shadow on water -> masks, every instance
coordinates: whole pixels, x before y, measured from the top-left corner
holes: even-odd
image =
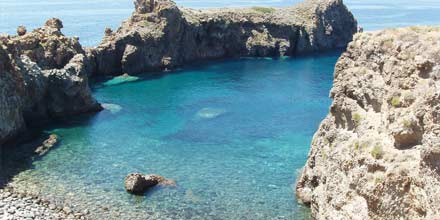
[[[32,163],[35,161],[41,160],[47,152],[41,156],[35,152],[38,147],[41,146],[44,141],[47,140],[50,134],[45,130],[50,130],[56,128],[68,128],[80,126],[85,126],[91,123],[97,113],[92,113],[69,118],[59,119],[49,124],[45,124],[37,126],[35,125],[30,125],[27,132],[18,139],[12,142],[6,143],[2,146],[0,146],[0,188],[6,187],[9,182],[12,181],[15,176],[21,172],[34,168]],[[49,150],[52,150],[58,146],[62,140],[58,140],[57,144]]]

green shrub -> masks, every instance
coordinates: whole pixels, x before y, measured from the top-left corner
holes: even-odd
[[[358,113],[354,113],[352,116],[353,121],[356,126],[358,126],[360,123],[362,119],[361,115]]]
[[[264,7],[252,7],[253,10],[258,12],[265,13],[271,13],[275,12],[275,9],[274,8]]]
[[[360,149],[360,145],[359,142],[355,142],[353,146],[355,150],[359,150]]]
[[[382,158],[384,153],[382,147],[383,146],[377,145],[372,149],[372,151],[370,152],[372,156],[376,159],[380,159]]]
[[[392,97],[391,101],[391,105],[394,107],[399,107],[401,104],[400,98],[396,96],[394,97]]]
[[[405,119],[403,121],[403,126],[406,128],[410,128],[411,126],[411,122]]]

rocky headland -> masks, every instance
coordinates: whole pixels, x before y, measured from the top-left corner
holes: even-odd
[[[333,99],[329,114],[324,120],[314,137],[307,163],[303,170],[296,187],[297,196],[300,201],[311,205],[313,219],[355,219],[364,220],[371,219],[384,220],[404,219],[413,220],[422,219],[431,220],[440,219],[440,28],[426,27],[414,27],[357,34],[337,63],[334,76],[334,84],[330,94]]]
[[[19,27],[17,36],[0,36],[0,146],[6,141],[10,140],[24,133],[28,125],[36,124],[53,119],[93,111],[99,111],[101,107],[93,97],[88,84],[89,62],[84,50],[76,38],[65,37],[61,32],[62,24],[60,20],[54,18],[47,21],[44,26],[29,33]]]
[[[347,43],[352,40],[352,36],[357,30],[357,22],[341,0],[308,0],[295,6],[284,8],[264,8],[260,7],[248,8],[197,10],[177,7],[174,2],[167,0],[157,0],[152,4],[150,0],[136,0],[135,5],[135,11],[129,19],[123,22],[120,28],[114,32],[107,28],[105,37],[100,45],[89,52],[95,59],[96,66],[93,74],[119,75],[123,73],[134,74],[156,70],[163,70],[197,60],[249,56],[287,56],[346,47]]]

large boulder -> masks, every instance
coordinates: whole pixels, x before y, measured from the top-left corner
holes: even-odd
[[[133,194],[140,195],[144,193],[151,188],[159,184],[167,186],[174,185],[175,185],[175,182],[171,180],[168,180],[161,176],[153,174],[147,175],[142,174],[138,173],[134,173],[127,175],[127,176],[124,183],[126,191]]]

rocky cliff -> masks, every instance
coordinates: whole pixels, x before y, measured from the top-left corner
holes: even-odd
[[[59,19],[51,19],[46,22],[45,26],[27,34],[23,27],[18,29],[19,36],[1,36],[0,41],[0,145],[26,130],[27,125],[59,117],[63,117],[80,113],[99,110],[100,106],[92,96],[88,83],[87,73],[91,70],[88,66],[90,63],[77,39],[65,37],[60,31],[62,24]]]
[[[342,0],[308,0],[296,6],[285,8],[266,8],[258,7],[242,9],[224,9],[196,10],[177,7],[175,3],[169,0],[135,0],[135,13],[116,31],[106,30],[106,35],[101,44],[89,52],[95,57],[94,74],[111,74],[116,75],[124,73],[133,74],[155,70],[161,70],[196,60],[246,56],[279,56],[326,50],[345,47],[357,30],[356,20],[343,4]]]
[[[409,28],[389,30],[372,33],[357,34],[337,63],[334,77],[334,84],[331,94],[333,101],[329,114],[322,123],[312,142],[312,146],[307,163],[299,179],[296,189],[298,200],[311,205],[313,219],[384,219],[388,220],[401,219],[415,220],[420,219],[440,219],[440,28],[420,27]]]

